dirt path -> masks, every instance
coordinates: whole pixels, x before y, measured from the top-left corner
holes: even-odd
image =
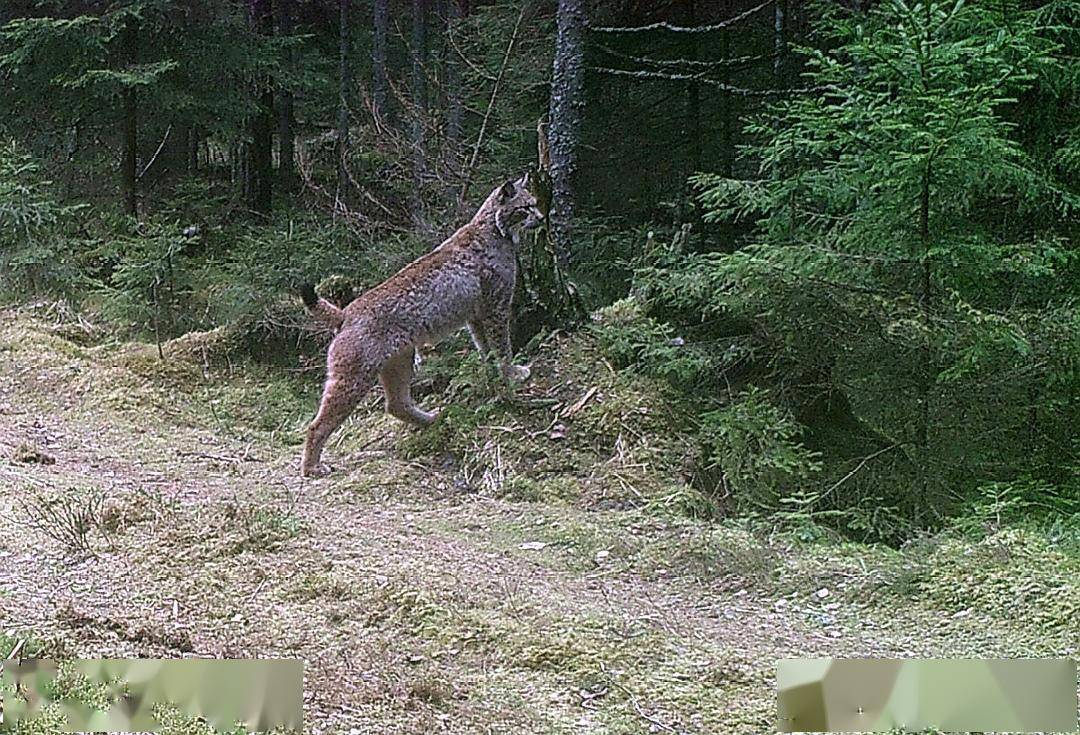
[[[358,417],[332,454],[339,471],[323,481],[300,481],[295,470],[296,449],[278,436],[302,425],[305,415],[296,411],[286,429],[256,430],[229,423],[212,394],[201,395],[171,375],[144,376],[123,352],[80,349],[55,339],[45,327],[18,317],[0,332],[0,630],[34,634],[54,652],[90,656],[300,657],[306,661],[306,731],[313,733],[504,733],[771,732],[775,659],[808,655],[942,655],[954,650],[1007,653],[1015,647],[976,615],[927,629],[925,610],[882,610],[843,593],[859,584],[848,566],[825,570],[806,588],[777,599],[770,585],[754,585],[753,559],[743,559],[733,575],[684,573],[678,562],[713,532],[706,527],[623,513],[487,498],[456,486],[454,475],[398,456],[393,446],[404,430],[375,414]],[[97,508],[87,554],[27,523],[27,509],[56,507]],[[270,388],[245,377],[257,405]]]

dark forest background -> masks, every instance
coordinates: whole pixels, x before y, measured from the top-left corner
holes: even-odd
[[[491,187],[530,167],[551,201],[550,226],[523,253],[515,345],[526,352],[555,328],[591,330],[615,368],[656,377],[688,408],[698,445],[692,480],[716,513],[769,513],[795,523],[826,524],[853,536],[898,541],[956,518],[1075,519],[1080,509],[1080,323],[1077,249],[1080,159],[1080,6],[1068,0],[766,0],[480,2],[467,0],[133,0],[129,2],[8,0],[0,8],[0,284],[7,301],[61,300],[129,335],[164,341],[190,331],[228,327],[254,359],[286,361],[313,348],[293,290],[307,280],[339,300],[384,278],[460,226]]]

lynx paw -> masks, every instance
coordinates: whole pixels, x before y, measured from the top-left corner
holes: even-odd
[[[530,367],[511,365],[506,368],[505,373],[506,378],[513,382],[523,383],[529,379],[531,375]]]
[[[320,463],[310,467],[301,467],[301,477],[312,478],[312,479],[317,478],[324,477],[330,473],[330,467],[324,463]]]
[[[421,429],[431,426],[438,418],[440,414],[440,409],[434,409],[430,411],[422,411],[418,409],[410,417],[408,422]]]

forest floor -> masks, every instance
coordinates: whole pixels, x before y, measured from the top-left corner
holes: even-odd
[[[573,467],[561,474],[557,462],[572,449],[565,435],[616,398],[613,389],[571,391],[577,400],[550,398],[560,378],[557,360],[534,362],[534,379],[518,398],[542,416],[536,428],[509,409],[474,448],[488,459],[481,467],[467,452],[416,452],[418,433],[380,414],[375,395],[327,448],[333,475],[302,481],[297,471],[300,436],[318,400],[319,376],[239,363],[214,367],[184,356],[184,340],[166,346],[171,359],[161,364],[153,345],[88,343],[75,329],[24,309],[0,312],[0,659],[6,644],[28,639],[42,656],[303,658],[306,733],[774,733],[775,667],[779,658],[842,656],[940,657],[1076,656],[1079,648],[1076,560],[1036,533],[1007,529],[990,531],[983,539],[927,538],[902,550],[829,541],[802,543],[683,512],[677,483],[635,482],[643,463],[631,443],[650,439],[609,422],[616,439],[575,445]],[[81,531],[64,525],[63,514],[82,511],[92,523]],[[531,458],[512,451],[519,438],[539,452]],[[205,726],[187,722],[169,732],[205,732]]]

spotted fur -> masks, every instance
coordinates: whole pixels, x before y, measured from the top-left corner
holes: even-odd
[[[301,294],[310,313],[338,330],[328,350],[326,383],[318,412],[308,429],[300,468],[303,476],[317,476],[327,472],[319,460],[328,437],[348,416],[378,378],[384,387],[387,413],[420,427],[433,423],[438,413],[424,411],[413,402],[410,392],[417,346],[433,344],[467,325],[476,348],[483,353],[495,352],[504,379],[522,381],[530,377],[528,367],[513,365],[509,333],[511,306],[517,273],[515,253],[521,231],[539,226],[544,218],[523,178],[508,182],[492,191],[470,222],[433,250],[341,309],[314,294],[307,286]]]

